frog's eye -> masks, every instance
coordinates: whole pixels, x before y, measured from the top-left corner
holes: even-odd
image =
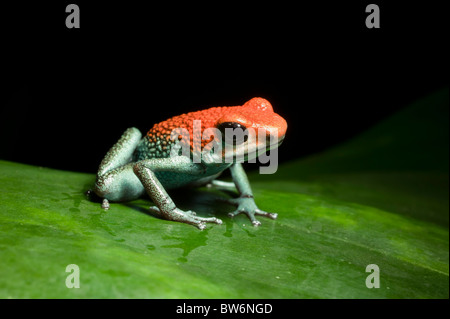
[[[220,124],[219,124],[217,128],[219,129],[222,135],[222,139],[226,144],[233,145],[239,145],[247,141],[249,135],[245,134],[246,128],[246,127],[238,123],[234,122],[225,122]]]

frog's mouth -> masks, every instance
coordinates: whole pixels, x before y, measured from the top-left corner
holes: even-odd
[[[252,160],[254,160],[260,156],[268,151],[276,149],[281,145],[284,140],[284,136],[274,142],[267,138],[265,145],[259,145],[251,143],[241,144],[240,149],[234,149],[234,152],[226,153],[222,153],[222,159],[225,163],[242,162],[246,162]]]
[[[258,147],[248,152],[244,157],[246,162],[247,161],[253,159],[255,159],[261,155],[266,153],[266,152],[271,150],[276,149],[281,145],[284,139],[284,137],[280,138],[278,141],[274,143],[270,143],[270,139],[267,139],[267,144],[264,146]]]

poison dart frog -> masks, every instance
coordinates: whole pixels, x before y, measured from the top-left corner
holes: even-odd
[[[134,200],[147,193],[155,205],[150,210],[168,220],[186,223],[204,229],[207,223],[222,224],[221,220],[215,217],[199,217],[192,211],[184,211],[178,208],[168,194],[167,190],[187,186],[205,186],[223,189],[237,188],[240,196],[227,200],[231,204],[236,206],[236,210],[228,214],[231,218],[242,213],[247,215],[254,226],[261,225],[255,216],[261,216],[276,219],[278,214],[261,211],[255,203],[249,181],[238,157],[245,160],[258,157],[261,153],[278,147],[284,139],[287,127],[286,120],[274,112],[271,103],[265,99],[256,97],[239,106],[214,107],[204,110],[183,114],[154,125],[144,137],[136,127],[128,128],[117,142],[107,153],[101,162],[94,187],[94,191],[103,201],[102,208],[109,209],[109,201],[118,202]],[[229,128],[247,130],[251,129],[258,130],[258,134],[249,134],[240,139],[226,137]],[[210,147],[211,143],[217,136],[204,134],[208,128],[214,128],[220,132],[225,133],[216,145],[221,147]],[[215,180],[226,168],[230,170],[233,183]],[[193,157],[196,147],[204,156],[194,162]],[[276,143],[271,143],[271,137],[275,137]],[[181,152],[187,148],[188,154]]]

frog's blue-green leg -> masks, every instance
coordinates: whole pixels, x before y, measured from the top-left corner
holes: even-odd
[[[201,230],[205,228],[205,222],[209,222],[223,224],[220,219],[213,217],[208,218],[196,216],[196,213],[192,211],[185,211],[178,209],[161,184],[154,173],[159,171],[168,172],[173,172],[183,174],[199,175],[204,172],[204,168],[201,164],[192,163],[188,157],[182,156],[175,157],[152,159],[143,160],[136,163],[133,168],[134,172],[138,177],[143,185],[147,193],[157,206],[150,208],[161,215],[166,219],[191,224],[196,226]]]
[[[101,163],[97,175],[97,179],[94,190],[97,195],[104,199],[102,207],[106,208],[109,207],[109,201],[127,201],[139,198],[146,191],[158,208],[154,209],[164,218],[171,220],[192,224],[201,229],[205,229],[205,222],[223,223],[220,219],[198,217],[194,212],[190,211],[185,212],[177,208],[161,184],[155,176],[154,172],[159,171],[167,171],[176,172],[187,174],[197,174],[203,171],[203,167],[199,164],[192,163],[189,158],[181,156],[170,158],[150,159],[137,162],[132,162],[132,155],[142,135],[136,128],[128,128],[116,144],[110,149]]]
[[[235,216],[242,213],[246,214],[249,218],[254,226],[259,226],[261,223],[256,219],[255,215],[267,217],[272,219],[276,219],[278,215],[275,213],[269,213],[258,209],[254,200],[252,191],[246,174],[241,163],[234,163],[230,168],[231,174],[234,182],[240,194],[238,198],[228,200],[228,203],[235,205],[237,208],[236,210],[228,214],[231,218]]]

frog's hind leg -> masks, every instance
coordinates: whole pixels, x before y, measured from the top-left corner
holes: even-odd
[[[162,172],[171,172],[180,174],[180,176],[185,175],[193,175],[198,176],[204,172],[203,165],[192,163],[188,157],[180,156],[175,157],[148,159],[137,162],[134,166],[134,172],[138,177],[149,196],[156,205],[150,209],[168,220],[177,221],[193,225],[202,230],[206,227],[205,222],[221,224],[221,220],[215,217],[203,217],[197,216],[195,212],[191,211],[184,211],[178,208],[168,194],[155,173]]]
[[[110,207],[108,201],[126,201],[135,199],[141,196],[145,191],[141,183],[133,171],[133,164],[132,160],[133,154],[142,136],[141,132],[135,128],[128,128],[123,134],[119,140],[107,153],[100,164],[97,174],[97,179],[94,188],[94,192],[100,197],[104,199],[102,207],[106,208]]]
[[[142,135],[140,131],[136,128],[132,127],[127,129],[120,138],[107,153],[103,159],[98,169],[97,176],[102,176],[115,169],[128,163],[132,161],[132,156],[135,150],[141,139]]]

